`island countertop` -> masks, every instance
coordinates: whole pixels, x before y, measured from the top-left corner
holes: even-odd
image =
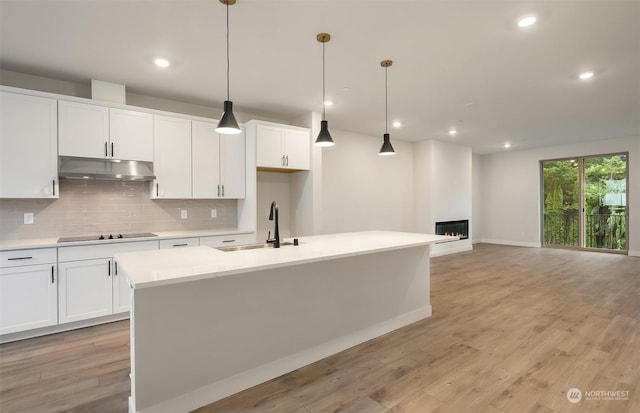
[[[133,289],[153,287],[268,269],[341,258],[384,251],[413,247],[454,240],[454,237],[428,234],[384,231],[364,231],[359,232],[299,237],[299,246],[284,246],[280,248],[266,248],[225,252],[209,247],[204,246],[165,250],[158,250],[117,254],[115,258]]]

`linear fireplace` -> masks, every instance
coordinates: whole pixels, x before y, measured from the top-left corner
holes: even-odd
[[[444,235],[457,236],[461,239],[468,239],[468,220],[458,220],[454,221],[435,222],[435,235]]]

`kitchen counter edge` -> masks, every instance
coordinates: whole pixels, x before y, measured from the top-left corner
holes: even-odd
[[[34,239],[8,240],[0,241],[0,251],[7,251],[25,249],[34,249],[58,247],[80,246],[91,245],[102,245],[112,243],[133,242],[182,238],[193,238],[213,236],[220,236],[242,234],[250,234],[255,232],[254,230],[232,229],[208,230],[195,230],[191,231],[187,230],[173,231],[159,231],[151,232],[157,235],[153,237],[126,238],[122,239],[104,240],[80,241],[57,243],[58,238],[44,238]]]

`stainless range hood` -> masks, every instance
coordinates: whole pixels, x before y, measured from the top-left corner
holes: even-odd
[[[76,179],[120,180],[152,181],[157,177],[153,173],[153,164],[150,162],[107,159],[101,159],[61,156],[59,158],[59,178]]]

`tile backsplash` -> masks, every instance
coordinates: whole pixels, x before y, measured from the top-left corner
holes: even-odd
[[[60,199],[0,199],[0,240],[7,240],[102,234],[109,234],[162,231],[233,228],[237,227],[237,200],[154,200],[149,197],[149,182],[83,180],[61,180],[59,185]],[[34,224],[24,224],[24,213],[34,213]],[[187,210],[188,219],[180,219],[183,208]],[[211,218],[211,209],[217,209],[217,218]]]

